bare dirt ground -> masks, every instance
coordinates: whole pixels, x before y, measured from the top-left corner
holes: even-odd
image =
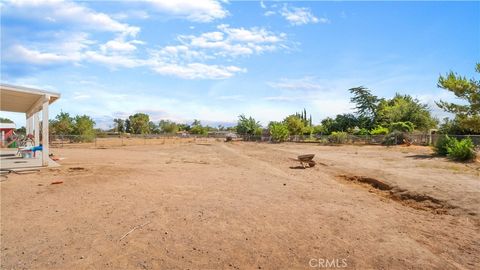
[[[337,146],[320,146],[313,144],[266,144],[250,143],[193,142],[180,144],[144,145],[104,149],[82,148],[53,149],[55,155],[66,158],[59,162],[63,166],[25,175],[10,174],[6,181],[1,182],[1,268],[6,269],[259,269],[316,269],[326,260],[346,269],[480,269],[480,163],[461,164],[430,156],[431,150],[425,147]],[[317,167],[302,169],[289,158],[308,153],[316,154]],[[52,185],[56,180],[64,183]]]

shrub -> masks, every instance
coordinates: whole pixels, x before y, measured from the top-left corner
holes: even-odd
[[[377,127],[371,130],[370,133],[372,135],[385,135],[389,133],[389,129],[381,126],[377,126]]]
[[[286,118],[285,118],[283,122],[287,127],[291,135],[301,135],[304,127],[305,126],[303,121],[299,117],[294,115],[291,115]]]
[[[329,134],[328,140],[330,143],[343,144],[347,142],[348,138],[348,134],[345,132],[332,132],[330,136]]]
[[[273,141],[276,142],[282,142],[287,140],[289,136],[289,131],[287,126],[283,124],[278,123],[274,123],[270,125],[270,133]]]
[[[394,131],[385,136],[385,137],[383,140],[382,144],[386,145],[390,145],[403,144],[405,140],[408,140],[408,137],[406,133],[399,131]]]
[[[472,160],[476,158],[476,153],[474,147],[474,145],[471,139],[472,138],[461,139],[463,140],[459,141],[454,138],[453,137],[453,142],[448,144],[447,145],[447,156],[451,159],[453,160],[464,161]]]
[[[305,126],[302,130],[302,134],[307,136],[311,136],[314,131],[314,127],[310,126]]]
[[[434,147],[434,151],[439,155],[443,156],[447,156],[448,153],[447,146],[453,143],[457,140],[455,138],[451,138],[447,135],[446,135],[439,137]]]
[[[409,121],[404,121],[406,122],[399,122],[391,123],[389,127],[390,131],[395,131],[406,132],[411,133],[414,129],[414,125],[413,123]]]
[[[370,133],[367,129],[363,128],[357,130],[353,133],[356,135],[369,135]]]

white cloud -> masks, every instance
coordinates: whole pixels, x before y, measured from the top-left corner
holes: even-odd
[[[108,41],[100,47],[103,53],[104,52],[112,51],[123,52],[132,52],[136,50],[137,49],[136,45],[146,44],[145,43],[145,42],[138,40],[133,40],[125,41],[124,38],[116,38],[116,39]]]
[[[218,59],[227,59],[243,55],[259,54],[264,52],[288,47],[284,44],[286,39],[286,33],[276,34],[261,28],[254,27],[249,29],[241,28],[233,28],[228,25],[221,24],[217,27],[218,31],[206,32],[199,35],[182,35],[178,36],[178,41],[182,44],[166,46],[157,50],[151,50],[148,64],[156,72],[163,75],[168,75],[175,76],[187,79],[222,79],[231,77],[238,73],[246,72],[247,69],[232,65],[208,64],[208,61]]]
[[[320,91],[326,90],[325,86],[320,83],[321,82],[316,81],[314,77],[311,77],[307,76],[299,79],[291,79],[283,78],[278,81],[274,82],[268,82],[267,84],[272,87],[274,88],[288,90],[292,90],[311,91],[322,90]]]
[[[218,56],[226,56],[230,57],[235,56],[257,54],[267,51],[272,51],[281,48],[285,48],[286,35],[285,33],[275,34],[263,28],[254,27],[249,29],[241,28],[234,28],[225,24],[217,26],[218,31],[204,33],[198,36],[192,35],[183,35],[179,36],[179,40],[187,47],[200,49],[209,50],[211,54]]]
[[[56,28],[60,23],[65,30],[61,31],[53,31],[45,30],[32,33],[30,37],[41,37],[43,41],[21,42],[15,39],[10,39],[11,44],[3,45],[8,48],[2,51],[2,56],[6,61],[44,65],[53,65],[71,62],[77,64],[82,61],[93,61],[105,64],[112,63],[119,66],[132,67],[139,64],[127,57],[114,55],[121,53],[130,53],[136,50],[136,45],[144,43],[138,39],[129,40],[139,32],[140,28],[119,22],[105,13],[97,12],[78,3],[59,0],[45,0],[29,1],[17,0],[8,3],[4,9],[5,13],[17,17],[24,17],[36,21],[46,20],[52,23],[52,28]],[[90,34],[84,31],[94,32],[96,31],[111,32],[115,34],[116,38],[101,45],[99,51],[93,46],[98,43],[90,39]]]
[[[264,100],[271,101],[295,101],[303,99],[302,97],[298,96],[287,96],[282,95],[278,96],[268,96],[263,98]]]
[[[19,62],[26,62],[34,64],[43,65],[62,63],[72,61],[81,60],[79,58],[66,55],[56,54],[58,53],[41,52],[37,50],[27,48],[21,45],[14,45],[9,48],[6,54],[7,60],[15,58],[14,59]]]
[[[154,8],[158,11],[174,16],[174,17],[185,18],[191,21],[198,22],[210,22],[214,20],[219,19],[225,18],[229,14],[227,10],[223,8],[222,4],[216,0],[174,0],[176,1],[168,0],[149,0],[152,4]]]
[[[73,98],[75,100],[81,100],[90,99],[91,97],[91,95],[83,93],[77,92],[75,92]]]
[[[292,25],[302,25],[312,23],[328,23],[329,21],[328,19],[324,18],[319,19],[313,15],[313,14],[309,8],[305,8],[289,7],[286,5],[284,5],[280,12],[281,16],[282,16]]]
[[[53,34],[53,38],[57,41],[49,44],[34,44],[28,47],[21,44],[14,44],[6,48],[2,53],[3,60],[41,65],[45,65],[60,64],[70,62],[80,62],[83,58],[82,51],[96,42],[89,39],[88,34],[80,32],[78,33],[71,33],[59,32]]]
[[[261,8],[265,9],[266,7],[266,6],[263,0],[261,0],[260,3]]]
[[[264,16],[268,16],[266,17],[274,15],[277,13],[273,11],[266,11],[264,14]]]
[[[331,22],[330,21],[328,18],[322,17],[318,19],[319,22],[323,24],[327,24]]]
[[[133,68],[143,66],[145,65],[145,60],[139,59],[135,57],[130,55],[114,54],[107,54],[101,53],[97,51],[86,51],[84,54],[84,59],[87,61],[99,63],[103,64],[111,68],[123,67],[126,68]]]
[[[201,63],[189,63],[185,64],[167,63],[162,63],[160,62],[151,68],[156,72],[163,75],[167,75],[174,76],[186,79],[223,79],[231,77],[237,73],[242,72],[246,72],[246,70],[239,67],[233,66],[229,66],[209,65]]]
[[[117,20],[134,19],[146,19],[150,18],[150,16],[146,11],[142,10],[129,10],[125,11],[117,13],[111,15],[111,17]]]
[[[247,56],[286,48],[286,34],[272,32],[260,27],[245,28],[241,27],[237,28],[224,24],[219,25],[216,30],[195,35],[177,35],[177,43],[155,49],[148,48],[145,42],[135,37],[141,28],[120,22],[117,18],[128,18],[128,13],[116,15],[117,20],[112,16],[90,9],[83,3],[55,0],[47,0],[29,1],[15,0],[8,3],[7,14],[14,17],[23,17],[35,21],[50,22],[53,30],[60,24],[66,27],[61,32],[48,30],[49,23],[45,30],[30,34],[34,38],[12,39],[9,44],[2,44],[2,58],[10,63],[16,63],[46,66],[51,66],[67,64],[98,63],[112,69],[121,68],[147,68],[159,74],[187,79],[223,79],[248,71],[244,68],[236,65],[222,63],[222,61],[229,61],[238,56]],[[228,12],[224,9],[219,1],[209,0],[192,1],[151,1],[157,10],[196,21],[209,21],[227,16]],[[93,41],[89,37],[99,35],[93,33],[98,31],[109,32],[114,35],[101,41]],[[42,38],[35,41],[36,36]]]
[[[111,40],[101,46],[102,51],[104,51],[104,52],[109,50],[118,51],[125,51],[130,52],[136,50],[136,46],[131,42],[127,42],[120,40]]]
[[[80,4],[72,2],[60,0],[38,0],[34,1],[30,0],[14,0],[8,3],[3,7],[3,12],[7,13],[11,12],[20,17],[24,17],[41,19],[55,23],[73,23],[75,26],[87,29],[105,31],[124,33],[124,34],[134,36],[140,31],[140,27],[131,26],[127,24],[119,22],[108,15],[104,13],[94,11]]]
[[[242,95],[224,95],[215,97],[217,100],[226,100],[224,101],[230,100],[237,101],[241,101],[245,100],[244,96]]]

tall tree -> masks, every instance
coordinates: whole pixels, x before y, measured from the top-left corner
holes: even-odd
[[[117,118],[113,120],[114,122],[114,128],[116,132],[120,132],[121,133],[125,132],[125,120],[118,118]]]
[[[349,90],[354,96],[349,100],[355,104],[356,113],[360,116],[374,118],[377,110],[380,99],[376,96],[371,94],[369,89],[362,86],[351,88]]]
[[[163,133],[175,133],[179,130],[179,126],[174,122],[169,120],[160,120],[159,125],[160,131]]]
[[[355,104],[356,114],[361,121],[359,121],[360,128],[372,129],[374,126],[377,119],[377,111],[380,100],[377,96],[371,94],[371,92],[369,89],[362,86],[351,88],[349,90],[353,96],[350,100],[351,103]]]
[[[236,129],[239,134],[248,135],[254,135],[258,133],[261,127],[260,123],[253,118],[251,117],[248,118],[244,115],[240,115],[238,118]]]
[[[55,118],[55,119],[50,121],[49,126],[50,124],[50,133],[58,135],[68,135],[72,134],[74,127],[74,122],[73,124],[74,119],[69,115],[71,114],[61,111]]]
[[[446,111],[455,114],[455,120],[461,128],[468,130],[472,133],[480,133],[480,81],[473,78],[469,79],[451,71],[444,76],[440,75],[437,86],[451,92],[458,98],[464,100],[466,104],[459,104],[443,101],[436,102],[437,106]],[[480,74],[480,63],[477,63],[475,71]]]
[[[194,121],[193,121],[190,129],[189,132],[193,134],[207,135],[208,133],[208,129],[202,125],[200,120],[194,119]]]
[[[83,116],[76,116],[73,121],[73,134],[78,135],[80,135],[82,140],[92,140],[95,134],[94,126],[95,124],[94,120],[90,117],[86,115],[81,115]]]
[[[335,120],[334,131],[338,131],[351,132],[354,128],[358,126],[358,119],[353,114],[349,113],[350,114],[340,114],[336,116]]]
[[[149,117],[147,114],[141,113],[136,113],[136,114],[129,116],[129,122],[130,128],[132,133],[137,134],[146,134],[150,133],[150,128],[149,121],[150,123]]]
[[[305,126],[305,124],[303,120],[299,117],[296,115],[291,115],[287,117],[286,117],[283,122],[287,127],[291,135],[299,135],[303,134],[303,130]]]
[[[148,126],[149,124],[149,133],[155,134],[159,134],[160,133],[160,129],[159,126],[152,121],[149,121]]]
[[[132,133],[131,124],[130,119],[126,119],[125,122],[125,132],[128,133]]]
[[[425,130],[436,127],[438,121],[432,117],[428,107],[426,104],[422,104],[419,100],[407,95],[402,95],[397,93],[391,100],[381,100],[377,110],[377,123],[382,126],[388,126],[397,122],[410,122],[414,124],[415,129]]]

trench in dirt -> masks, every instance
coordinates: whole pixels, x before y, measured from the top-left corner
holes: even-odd
[[[373,188],[373,192],[378,194],[383,197],[394,200],[406,206],[421,210],[430,211],[436,214],[449,214],[449,210],[459,208],[444,201],[440,200],[428,195],[409,191],[389,184],[377,179],[369,177],[342,174],[337,176],[337,179],[360,185],[369,189]]]

